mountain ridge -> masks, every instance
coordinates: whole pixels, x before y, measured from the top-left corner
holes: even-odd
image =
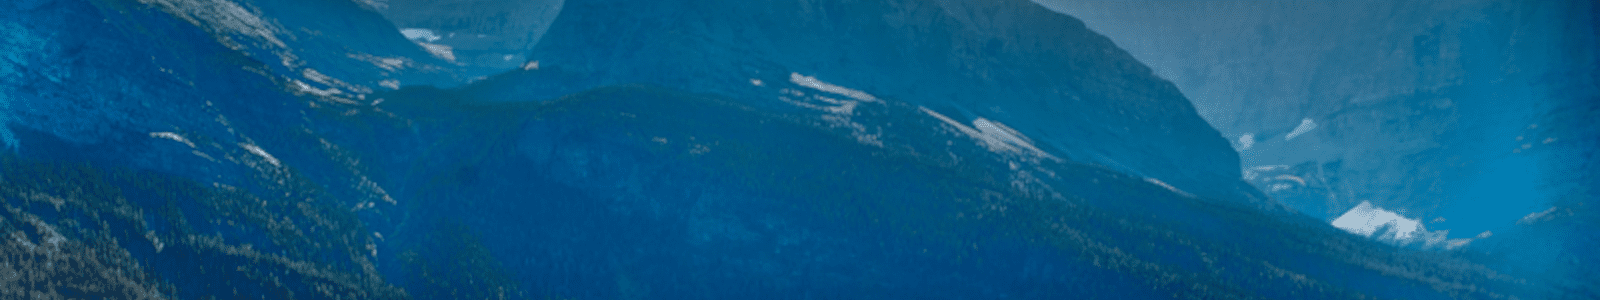
[[[1184,190],[1207,197],[1264,204],[1272,202],[1243,184],[1216,184],[1217,178],[1239,178],[1238,157],[1220,134],[1206,124],[1171,83],[1160,79],[1105,38],[1086,29],[1081,22],[1027,1],[850,1],[815,3],[750,4],[733,1],[660,1],[645,3],[603,0],[568,1],[543,38],[527,56],[541,68],[569,73],[572,83],[547,93],[557,95],[602,85],[640,83],[739,96],[762,95],[746,81],[779,82],[794,74],[821,79],[882,97],[921,105],[963,121],[984,118],[1004,122],[1065,159],[1098,164],[1167,182]],[[752,102],[763,109],[785,109],[782,104]],[[978,15],[1008,16],[990,19]]]

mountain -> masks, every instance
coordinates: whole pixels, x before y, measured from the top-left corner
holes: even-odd
[[[1081,22],[1024,1],[999,1],[979,3],[928,1],[855,1],[773,4],[743,4],[718,1],[699,1],[638,3],[633,1],[569,1],[529,58],[543,68],[582,79],[531,93],[530,97],[549,98],[597,86],[620,83],[650,83],[691,90],[743,94],[760,87],[745,82],[783,82],[795,75],[822,78],[881,97],[917,104],[961,120],[991,119],[1034,139],[1038,147],[1066,160],[1098,164],[1142,176],[1151,177],[1204,197],[1274,206],[1247,185],[1208,179],[1238,177],[1237,157],[1222,138],[1195,115],[1194,110],[1170,83],[1163,81],[1104,38],[1084,28]],[[790,106],[772,101],[760,106]]]
[[[469,287],[427,278],[402,279],[418,295],[497,289],[525,291],[530,297],[661,298],[765,298],[785,295],[1043,298],[1070,295],[1116,295],[1120,297],[1283,297],[1342,298],[1369,295],[1384,297],[1435,298],[1503,285],[1468,261],[1424,253],[1405,253],[1346,234],[1311,219],[1299,219],[1187,196],[1147,179],[1081,163],[1018,160],[1014,152],[999,152],[942,118],[910,104],[887,101],[857,105],[852,120],[866,124],[895,123],[875,143],[863,142],[851,129],[820,127],[813,114],[775,114],[741,104],[746,101],[646,85],[600,87],[547,102],[496,102],[481,90],[406,89],[384,94],[384,109],[404,118],[389,133],[420,127],[423,144],[379,148],[422,152],[393,193],[408,199],[411,213],[390,236],[415,237],[435,224],[472,228],[503,267],[486,272],[506,279]],[[401,257],[379,265],[417,264],[407,268],[463,270],[418,258],[443,251],[430,240],[393,239]],[[771,93],[778,97],[783,89],[819,91],[780,81]],[[1386,273],[1403,264],[1417,273]]]
[[[1519,218],[1551,208],[1552,200],[1584,194],[1571,184],[1570,164],[1587,159],[1590,125],[1559,121],[1557,116],[1571,114],[1598,115],[1581,108],[1599,94],[1595,8],[1593,1],[1366,1],[1261,3],[1257,1],[1135,2],[1074,2],[1041,0],[1044,5],[1081,18],[1175,83],[1200,109],[1200,114],[1236,143],[1251,182],[1291,208],[1330,221],[1366,200],[1385,209],[1401,211],[1435,229],[1450,230],[1454,239],[1511,227]]]
[[[1597,210],[1595,136],[1600,136],[1600,126],[1588,120],[1600,118],[1600,50],[1595,17],[1600,11],[1593,1],[1415,1],[1263,2],[1253,1],[1136,2],[1043,1],[1039,3],[1084,20],[1177,85],[1200,109],[1201,114],[1239,147],[1249,181],[1293,210],[1331,221],[1372,219],[1375,211],[1397,212],[1394,225],[1418,223],[1407,235],[1420,238],[1391,240],[1412,246],[1494,254],[1506,269],[1520,269],[1582,292],[1600,286],[1592,270],[1578,266],[1596,260]],[[1380,239],[1398,236],[1371,232],[1384,222],[1370,222],[1351,228]],[[1596,297],[1593,293],[1546,298]]]
[[[404,298],[405,289],[385,283],[373,264],[374,228],[382,228],[382,216],[362,216],[350,209],[362,203],[392,203],[357,163],[328,141],[314,121],[319,114],[339,114],[367,104],[352,104],[361,97],[355,89],[335,94],[306,92],[305,65],[284,66],[287,57],[299,57],[294,61],[332,63],[350,52],[307,52],[358,45],[289,50],[262,37],[294,37],[259,31],[236,31],[249,14],[223,8],[242,8],[239,3],[180,6],[157,3],[64,0],[0,3],[0,26],[9,37],[0,42],[7,59],[0,60],[0,93],[9,145],[0,157],[0,207],[0,229],[13,237],[0,246],[0,263],[8,274],[21,274],[0,284],[3,297],[157,299],[223,297],[320,298]],[[329,74],[360,70],[314,64]],[[379,17],[367,24],[394,33]],[[409,45],[396,33],[392,45]],[[214,15],[221,9],[240,14]]]
[[[351,97],[377,90],[392,89],[411,84],[454,86],[465,82],[464,67],[421,46],[406,41],[382,16],[361,5],[348,1],[239,1],[217,0],[142,0],[138,2],[161,10],[204,29],[215,37],[217,41],[256,60],[263,62],[272,73],[298,81],[295,85],[305,93]]]
[[[234,2],[182,6],[121,0],[60,0],[3,3],[0,80],[10,147],[0,158],[0,229],[12,237],[0,242],[0,273],[25,275],[0,282],[0,295],[54,298],[857,298],[1490,298],[1587,292],[1500,269],[1479,254],[1414,251],[1377,243],[1281,208],[1239,179],[1236,157],[1174,89],[1081,24],[1027,2],[856,1],[800,5],[725,1],[569,2],[530,55],[535,64],[457,86],[406,86],[391,90],[308,92],[307,67],[362,83],[391,78],[355,63],[344,74],[333,71],[352,46],[333,38],[314,48],[279,47],[259,31],[229,31],[248,15],[307,40],[345,28],[401,30],[378,18],[351,18],[351,24],[300,23],[313,17]],[[402,36],[385,33],[381,43],[417,62],[430,55]],[[740,21],[770,21],[750,29],[748,47],[718,33]],[[329,4],[322,12],[373,15],[373,2]],[[1011,16],[1041,27],[994,23],[979,16]],[[282,65],[284,52],[308,59],[298,68]],[[214,15],[218,8],[238,7],[251,14]],[[456,78],[468,71],[440,67],[434,70]]]

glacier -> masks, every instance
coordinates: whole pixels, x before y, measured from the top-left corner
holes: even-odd
[[[775,3],[722,0],[620,1],[29,0],[0,3],[0,28],[18,39],[1,40],[0,117],[11,147],[0,155],[0,274],[26,274],[0,283],[0,297],[185,299],[190,298],[378,299],[1127,298],[1416,299],[1582,297],[1595,294],[1594,276],[1573,268],[1544,273],[1549,262],[1579,262],[1582,242],[1540,249],[1495,248],[1495,241],[1545,240],[1548,236],[1498,230],[1456,251],[1417,250],[1347,232],[1252,185],[1264,180],[1300,188],[1327,185],[1290,164],[1255,167],[1172,82],[1078,20],[1029,1],[870,0]],[[1528,231],[1575,237],[1587,228],[1570,225],[1590,211],[1565,203],[1521,218]],[[1371,203],[1372,235],[1424,236],[1380,227],[1416,219]],[[1318,141],[1340,124],[1317,117],[1317,126],[1292,142]],[[1274,147],[1289,128],[1262,130],[1255,147]],[[450,47],[454,60],[439,58],[418,42]]]

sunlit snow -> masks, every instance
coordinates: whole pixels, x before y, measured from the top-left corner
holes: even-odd
[[[1317,128],[1317,124],[1309,118],[1304,118],[1301,122],[1293,131],[1286,135],[1285,140],[1292,140],[1297,137]]]
[[[238,145],[251,153],[256,155],[260,157],[269,163],[275,166],[280,166],[280,161],[268,153],[263,149],[255,145],[251,144],[242,143]]]
[[[1446,240],[1449,230],[1428,231],[1419,219],[1408,218],[1396,212],[1384,209],[1376,206],[1367,201],[1364,201],[1331,222],[1333,226],[1358,235],[1401,245],[1417,242],[1422,242],[1422,248],[1430,248],[1441,246],[1446,249],[1454,249],[1465,245],[1475,239],[1452,239]],[[1487,238],[1490,234],[1486,232],[1479,234],[1477,238]]]
[[[873,96],[864,92],[840,86],[827,83],[816,79],[815,77],[805,76],[798,73],[791,73],[790,80],[795,84],[811,88],[826,92],[837,94],[864,101],[876,101],[877,99]]]
[[[454,62],[456,58],[453,52],[453,48],[447,45],[437,44],[418,42],[417,44],[421,46],[431,54],[438,58]]]
[[[190,148],[195,148],[196,145],[182,136],[172,132],[151,132],[149,135],[154,138],[161,138],[176,141],[182,143],[186,145]]]
[[[923,106],[921,110],[926,114],[940,120],[956,129],[960,132],[983,142],[986,147],[997,153],[1007,152],[1024,153],[1056,160],[1060,159],[1042,150],[1037,148],[1024,136],[1000,123],[981,118],[975,119],[972,126],[968,126]]]
[[[429,29],[417,28],[405,28],[400,31],[406,38],[414,41],[427,42],[431,43],[442,38]]]

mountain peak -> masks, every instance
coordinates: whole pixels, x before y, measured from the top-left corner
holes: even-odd
[[[965,122],[981,119],[1000,121],[1037,140],[1041,148],[1065,159],[1101,165],[1136,175],[1155,178],[1205,197],[1264,201],[1246,186],[1231,182],[1219,189],[1216,180],[1238,180],[1238,156],[1220,134],[1201,119],[1193,107],[1171,83],[1161,79],[1106,38],[1087,29],[1082,22],[1025,0],[977,1],[880,0],[770,3],[726,0],[674,0],[663,1],[569,0],[541,41],[527,57],[546,67],[581,79],[545,94],[559,95],[603,85],[641,83],[752,98],[751,80],[776,82],[798,72],[890,99],[927,107]],[[774,107],[786,105],[775,99],[751,99],[748,105]]]

